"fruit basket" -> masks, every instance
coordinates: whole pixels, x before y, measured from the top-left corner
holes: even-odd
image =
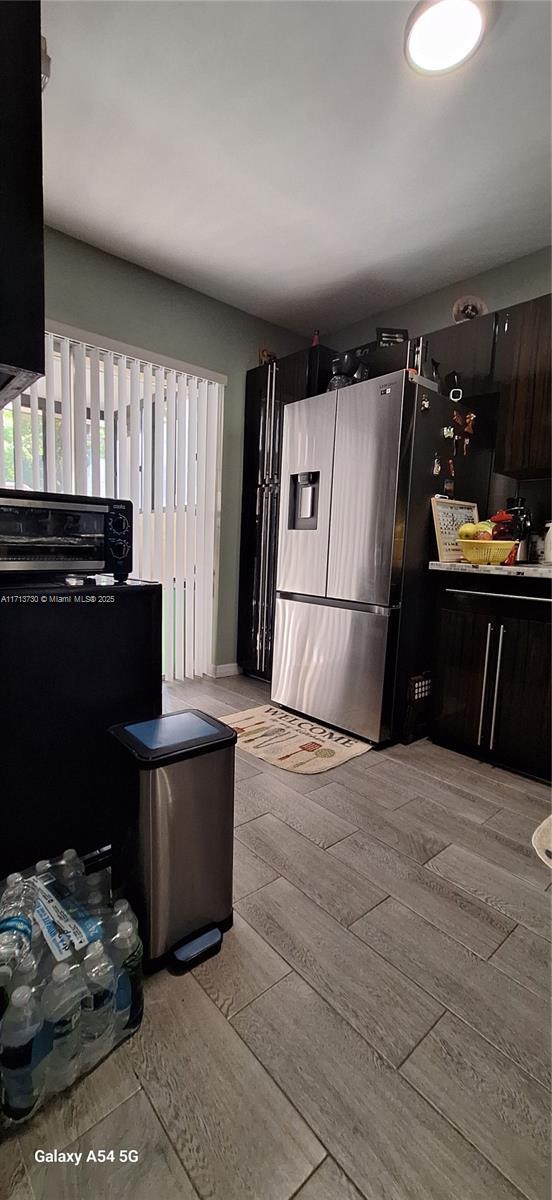
[[[473,565],[500,565],[504,563],[515,546],[517,542],[509,540],[483,540],[459,538],[458,544],[462,551],[464,558]]]

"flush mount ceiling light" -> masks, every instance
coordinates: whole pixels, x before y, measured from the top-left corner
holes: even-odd
[[[434,74],[450,71],[466,61],[479,47],[485,31],[485,20],[481,6],[473,0],[427,0],[416,6],[409,19],[406,30],[405,51],[407,60],[414,69],[426,73]]]

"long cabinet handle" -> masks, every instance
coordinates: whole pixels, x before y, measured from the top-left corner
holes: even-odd
[[[509,599],[529,601],[537,603],[543,603],[552,604],[552,598],[546,597],[519,595],[512,593],[504,593],[481,591],[470,589],[445,588],[447,594],[490,597],[496,599]]]
[[[494,747],[494,739],[499,688],[500,679],[503,642],[505,627],[501,624],[500,629],[496,671],[492,715],[491,730],[489,748],[491,751]]]
[[[486,648],[485,653],[484,668],[481,695],[480,711],[478,733],[477,744],[481,746],[482,738],[483,723],[487,678],[490,647],[490,642],[493,626],[489,621],[487,628]]]

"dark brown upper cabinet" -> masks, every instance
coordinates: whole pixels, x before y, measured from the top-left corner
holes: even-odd
[[[0,408],[44,373],[44,276],[41,109],[41,47],[40,4],[34,0],[1,0],[0,5],[0,152],[2,177],[0,185],[0,227],[2,231],[2,254],[0,260]]]
[[[504,310],[497,314],[495,358],[493,376],[500,398],[495,471],[518,478],[540,478],[551,474],[551,296],[547,295]]]
[[[495,314],[489,314],[421,336],[419,350],[419,370],[421,375],[437,382],[442,395],[448,395],[453,387],[461,388],[465,399],[493,392],[492,372],[495,325]]]

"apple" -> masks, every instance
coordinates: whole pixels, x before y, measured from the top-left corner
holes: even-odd
[[[462,539],[473,539],[476,535],[476,528],[475,524],[467,522],[461,525],[458,531],[459,537]]]

